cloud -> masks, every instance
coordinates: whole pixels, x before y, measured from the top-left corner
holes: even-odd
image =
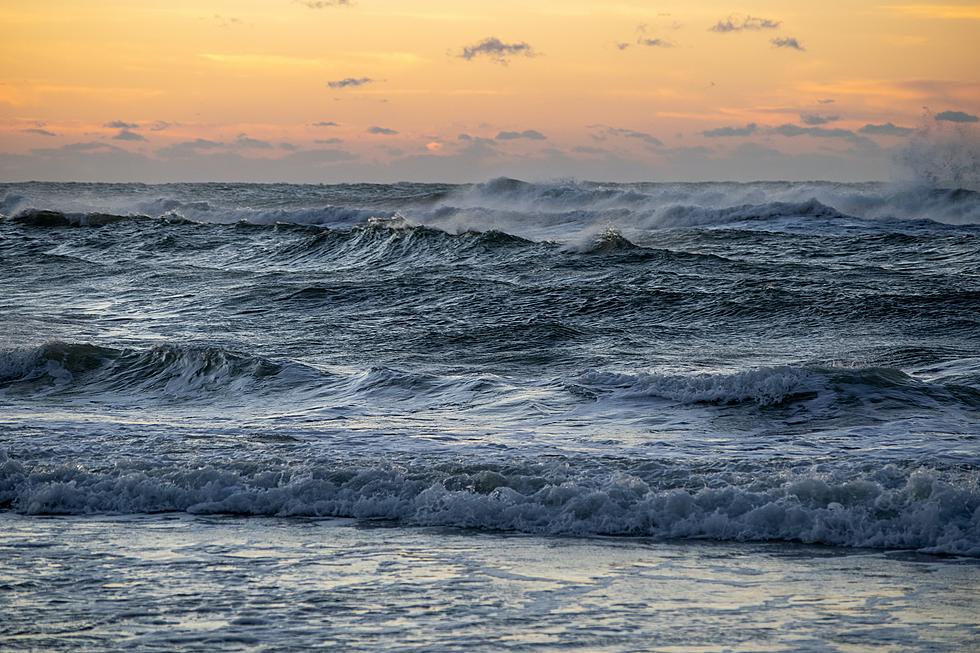
[[[457,56],[458,57],[469,61],[481,56],[485,57],[498,64],[506,65],[512,57],[520,56],[531,57],[538,56],[527,42],[506,43],[495,37],[488,37],[478,43],[464,47]]]
[[[669,48],[675,46],[672,42],[659,38],[639,38],[636,44],[648,47],[662,47]]]
[[[818,98],[817,103],[823,105],[836,103],[834,99],[826,98],[823,99],[819,99]]]
[[[186,141],[177,143],[157,150],[157,155],[167,158],[185,157],[197,155],[201,151],[211,150],[224,147],[224,143],[199,138],[192,141]]]
[[[604,140],[609,136],[615,136],[640,140],[652,147],[659,147],[663,145],[663,142],[655,136],[646,132],[624,128],[619,128],[602,125],[587,125],[587,128],[600,130],[597,134],[593,134],[593,138],[597,140]]]
[[[805,125],[816,126],[822,125],[839,120],[841,116],[833,115],[823,115],[808,113],[804,113],[799,116],[801,120]]]
[[[320,121],[318,122],[312,123],[312,126],[317,127],[335,127],[340,125],[333,121]]]
[[[826,138],[847,140],[856,145],[860,145],[867,149],[872,150],[880,149],[878,145],[873,141],[850,130],[839,128],[809,127],[803,127],[791,124],[784,124],[772,129],[772,133],[788,137],[807,136],[819,138]]]
[[[635,41],[637,45],[648,47],[662,47],[667,48],[674,47],[673,43],[665,39],[657,37],[647,37],[647,25],[641,23],[636,30],[637,36]],[[620,47],[621,51],[622,50],[627,48]]]
[[[215,13],[214,19],[221,27],[226,28],[242,25],[244,24],[244,21],[235,17],[224,16]]]
[[[132,123],[120,120],[115,120],[105,123],[103,126],[107,128],[114,129],[138,129],[140,124],[136,123]]]
[[[57,136],[57,134],[48,130],[41,128],[30,128],[28,129],[24,129],[23,132],[26,133],[44,136],[48,137],[52,137]]]
[[[314,143],[319,144],[331,145],[343,143],[343,140],[340,138],[329,138],[327,139],[318,139],[314,140]]]
[[[728,33],[746,31],[757,31],[767,29],[777,29],[782,22],[765,18],[750,16],[752,15],[742,16],[732,15],[725,20],[721,20],[709,30],[718,33]]]
[[[168,122],[160,120],[156,120],[148,126],[151,131],[163,131],[171,127],[173,125]]]
[[[897,126],[890,122],[882,124],[866,124],[858,130],[858,133],[868,135],[899,136],[906,136],[916,131],[911,128]]]
[[[115,140],[137,142],[146,141],[147,139],[140,134],[129,130],[130,129],[120,129],[120,131],[112,137]]]
[[[702,135],[709,138],[728,137],[740,137],[749,136],[757,132],[758,127],[756,123],[749,123],[743,127],[729,126],[702,131]]]
[[[297,3],[311,9],[322,9],[341,6],[349,6],[350,4],[349,0],[296,0]]]
[[[333,89],[354,88],[375,82],[377,80],[367,77],[363,77],[357,78],[349,77],[338,80],[328,81],[327,86]]]
[[[545,140],[548,138],[543,134],[537,130],[530,129],[522,131],[502,131],[497,134],[495,138],[497,140],[514,140],[518,139],[539,140]]]
[[[284,150],[291,152],[295,152],[299,149],[297,145],[287,142],[280,142],[279,147]]]
[[[794,37],[779,37],[771,40],[774,47],[779,48],[785,48],[794,49],[798,51],[805,51],[804,46]]]
[[[79,142],[69,144],[56,148],[33,149],[31,153],[41,156],[56,156],[67,153],[81,154],[97,152],[126,152],[121,148],[107,143],[99,142]]]
[[[606,150],[589,146],[577,146],[573,148],[573,152],[583,154],[591,155],[595,155],[606,154]]]
[[[271,149],[274,147],[271,143],[250,137],[244,133],[240,133],[232,144],[236,147],[254,149]]]
[[[384,127],[378,126],[372,126],[366,130],[367,133],[379,135],[397,135],[399,132],[396,130]]]
[[[810,127],[803,127],[791,124],[786,124],[773,128],[773,133],[789,137],[804,135],[833,138],[846,138],[853,137],[854,133],[846,129],[834,128]]]
[[[627,49],[631,47],[631,44],[627,42],[619,42],[615,44],[615,45],[618,49],[622,51]]]
[[[947,110],[935,115],[935,120],[940,121],[963,123],[974,123],[980,120],[976,115],[966,113],[961,111]]]

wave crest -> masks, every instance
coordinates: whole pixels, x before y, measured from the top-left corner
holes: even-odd
[[[980,556],[980,482],[975,475],[958,475],[925,468],[903,469],[892,466],[827,474],[811,470],[746,469],[739,473],[710,471],[650,463],[627,470],[583,473],[564,464],[454,467],[449,465],[404,469],[388,466],[323,465],[298,468],[272,468],[257,464],[221,469],[205,466],[124,468],[90,472],[73,465],[46,467],[25,465],[0,452],[0,506],[29,514],[148,513],[179,511],[192,513],[279,516],[327,516],[391,520],[410,525],[431,525],[563,535],[615,535],[750,541],[786,541],[857,547],[917,549],[935,553]]]

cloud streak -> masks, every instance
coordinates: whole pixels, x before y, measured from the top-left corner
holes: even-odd
[[[649,133],[631,129],[606,126],[606,125],[597,124],[595,125],[587,125],[587,128],[600,130],[599,133],[592,135],[595,140],[604,140],[610,136],[620,137],[639,140],[652,147],[659,147],[663,146],[663,142],[655,136]]]
[[[776,29],[781,25],[781,21],[748,15],[744,16],[732,15],[726,19],[718,21],[709,31],[720,33],[730,33],[746,31],[756,31],[772,29]]]
[[[378,135],[397,135],[399,132],[396,130],[384,127],[378,126],[372,126],[366,130],[368,133]]]
[[[702,132],[703,136],[710,138],[739,137],[749,136],[754,134],[758,131],[758,127],[756,123],[749,123],[743,127],[729,126],[707,130]]]
[[[327,86],[332,89],[356,88],[373,83],[377,80],[367,77],[361,77],[359,78],[349,77],[343,79],[328,81]]]
[[[296,2],[310,9],[317,9],[315,10],[344,6],[350,6],[349,0],[296,0]]]
[[[824,125],[839,120],[841,116],[835,115],[824,115],[809,113],[804,113],[799,116],[801,120],[805,125],[814,126]]]
[[[48,137],[54,137],[58,134],[42,128],[29,128],[22,130],[24,133],[33,134]]]
[[[116,129],[139,129],[139,123],[133,123],[120,120],[114,120],[109,122],[108,122],[103,125],[105,128]]]
[[[975,115],[960,111],[948,110],[939,113],[935,115],[935,120],[940,121],[963,123],[973,123],[978,122],[979,118]]]
[[[140,134],[127,129],[122,129],[112,137],[115,140],[135,142],[140,142],[148,140]]]
[[[537,130],[529,129],[522,131],[501,131],[495,136],[496,140],[516,140],[520,139],[535,140],[545,140],[548,138],[543,134]]]
[[[506,43],[495,37],[488,37],[477,43],[464,47],[456,57],[471,61],[479,57],[484,57],[495,63],[503,65],[508,64],[511,58],[520,56],[529,57],[538,56],[529,43],[523,42]]]
[[[906,136],[916,131],[911,128],[897,126],[890,122],[881,124],[866,124],[858,130],[858,133],[866,135],[897,136]]]
[[[250,137],[246,133],[241,133],[236,138],[233,144],[236,147],[250,149],[271,149],[274,147],[271,143]]]
[[[786,49],[793,49],[799,51],[805,51],[805,47],[794,37],[778,37],[771,40],[772,45],[777,48]]]

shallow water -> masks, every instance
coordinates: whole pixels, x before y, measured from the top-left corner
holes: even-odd
[[[800,557],[886,567],[896,576],[927,567],[973,579],[970,565],[921,562],[869,550],[980,557],[980,195],[971,192],[861,184],[532,184],[500,179],[473,186],[410,184],[344,186],[0,184],[0,515],[36,538],[57,524],[128,543],[128,533],[180,528],[202,547],[225,530],[346,538],[375,534],[308,519],[345,518],[390,524],[379,543],[422,540],[439,560],[453,541],[596,552],[600,576],[615,557],[676,554],[700,561],[724,541],[746,556],[745,568],[764,568],[776,549],[734,546],[745,542],[824,545],[829,549],[792,548]],[[842,624],[809,611],[786,628],[820,639]],[[617,596],[655,592],[613,575]],[[608,630],[613,649],[630,641],[628,620]],[[912,629],[896,634],[898,650],[928,635]],[[663,592],[686,592],[693,580],[678,573]],[[450,638],[478,617],[456,612]],[[861,587],[868,579],[848,566],[838,576]],[[793,587],[796,571],[780,567],[774,578]],[[931,589],[965,602],[970,591]],[[478,535],[418,528],[474,529]],[[288,541],[271,558],[290,558]],[[502,533],[571,538],[537,540]],[[382,554],[400,560],[398,544]]]
[[[836,651],[968,651],[980,637],[974,606],[980,597],[980,567],[974,560],[794,545],[700,544],[609,538],[558,538],[412,528],[356,527],[349,522],[176,516],[150,517],[33,518],[1,516],[0,579],[7,608],[0,635],[12,648],[124,650],[298,650],[324,646],[353,650],[461,650]]]

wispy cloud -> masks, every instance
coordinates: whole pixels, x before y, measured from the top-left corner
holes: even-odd
[[[320,121],[318,122],[312,123],[312,127],[334,127],[339,126],[339,123],[332,121]]]
[[[610,136],[627,138],[639,140],[652,147],[659,147],[663,145],[661,140],[652,134],[645,132],[632,129],[607,126],[607,125],[595,124],[586,126],[589,129],[599,130],[591,136],[596,140],[604,140]]]
[[[350,77],[326,82],[328,87],[334,89],[354,88],[363,86],[377,81],[368,77],[361,77],[359,78]]]
[[[890,122],[881,124],[866,124],[858,130],[858,133],[866,135],[899,136],[906,136],[916,131],[911,128],[897,126]]]
[[[350,0],[295,0],[297,4],[300,4],[311,9],[323,9],[342,6],[350,6]]]
[[[661,38],[648,38],[644,37],[637,40],[637,44],[648,47],[673,47],[674,43]]]
[[[244,133],[238,135],[233,143],[234,146],[239,148],[254,149],[271,149],[274,147],[271,143],[250,137]]]
[[[839,128],[811,127],[803,127],[791,124],[784,124],[772,129],[773,133],[783,136],[788,137],[808,136],[817,138],[838,139],[849,141],[855,144],[873,148],[877,147],[875,143],[869,139],[850,130]]]
[[[805,51],[805,47],[794,37],[778,37],[770,40],[774,47],[779,48],[784,48],[793,49],[799,51]]]
[[[25,133],[33,134],[48,137],[54,137],[58,134],[42,128],[28,128],[28,129],[21,130]]]
[[[978,116],[960,111],[952,110],[946,110],[935,115],[935,120],[940,121],[963,123],[974,123],[980,120]]]
[[[114,129],[139,129],[139,123],[133,123],[120,120],[113,120],[102,125],[107,128]]]
[[[123,149],[108,143],[91,141],[89,142],[80,142],[67,144],[57,148],[33,149],[32,153],[42,156],[56,156],[63,153],[126,152]]]
[[[147,139],[139,133],[126,129],[122,129],[112,137],[115,140],[137,142],[147,141]]]
[[[702,135],[709,138],[740,137],[749,136],[757,132],[758,128],[757,123],[750,123],[742,127],[732,126],[721,127],[704,131],[703,130]]]
[[[173,125],[168,122],[160,120],[156,120],[148,126],[151,131],[163,131],[168,129]]]
[[[833,115],[824,115],[809,113],[804,113],[800,115],[801,122],[807,125],[816,126],[827,124],[839,120],[841,116]]]
[[[726,19],[719,21],[709,30],[718,33],[729,33],[745,31],[757,31],[769,29],[776,29],[781,25],[781,21],[747,15],[746,16],[732,15]]]
[[[372,126],[366,130],[367,133],[379,135],[397,135],[399,132],[396,130],[384,127],[378,126]]]
[[[213,150],[224,147],[223,143],[206,139],[199,138],[192,141],[179,142],[157,150],[157,155],[166,158],[177,158],[194,156],[203,151]]]
[[[244,21],[235,17],[224,16],[215,13],[214,19],[219,25],[220,27],[227,28],[244,25]]]
[[[548,138],[543,134],[537,130],[529,129],[522,131],[501,131],[495,136],[496,140],[515,140],[519,139],[536,140],[545,140]]]
[[[475,44],[463,47],[457,57],[470,61],[479,57],[485,57],[498,64],[506,65],[512,57],[522,56],[527,57],[538,56],[529,43],[523,42],[506,43],[495,37],[488,37]]]
[[[648,36],[648,25],[642,24],[637,27],[636,44],[645,47],[662,47],[666,48],[673,47],[673,43],[663,38]]]

